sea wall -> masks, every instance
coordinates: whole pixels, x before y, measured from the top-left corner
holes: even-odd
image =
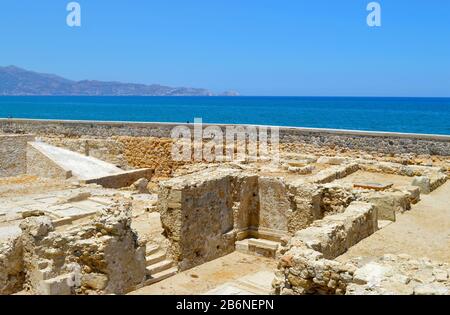
[[[301,143],[332,147],[339,147],[358,150],[375,151],[383,153],[411,153],[450,156],[450,136],[373,132],[352,131],[344,130],[280,127],[280,143]],[[73,121],[6,119],[0,119],[0,132],[21,134],[30,133],[42,136],[57,135],[69,137],[79,137],[88,136],[96,138],[106,138],[117,136],[150,137],[165,138],[170,137],[171,130],[176,126],[184,124],[163,123],[104,122],[94,121]],[[193,128],[192,123],[183,125]],[[223,129],[228,125],[220,125]],[[204,127],[209,126],[204,123]]]

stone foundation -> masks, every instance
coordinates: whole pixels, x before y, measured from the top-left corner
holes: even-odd
[[[161,183],[159,210],[166,237],[171,241],[170,255],[178,264],[180,270],[185,270],[228,254],[234,251],[234,243],[236,239],[236,230],[235,232],[232,185],[234,171],[230,170],[204,173],[195,177],[177,178]]]
[[[343,253],[353,245],[377,231],[377,217],[373,205],[354,201],[343,214],[332,215],[314,223],[311,227],[297,232],[286,247],[285,252],[280,261],[274,284],[275,289],[278,294],[344,294],[347,285],[351,280],[355,269],[352,265],[347,266],[332,260]]]
[[[98,294],[123,294],[129,292],[145,281],[146,274],[145,245],[140,242],[137,236],[130,226],[131,222],[131,216],[128,204],[121,203],[104,210],[93,218],[74,226],[56,228],[49,217],[43,216],[26,218],[20,225],[23,234],[14,241],[0,247],[0,284],[1,294],[10,294],[26,289],[30,294],[47,295]]]

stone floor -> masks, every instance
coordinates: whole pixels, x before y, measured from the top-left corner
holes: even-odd
[[[199,295],[203,294],[216,295],[229,294],[233,295],[250,294],[269,294],[277,262],[276,260],[234,252],[234,253],[196,267],[190,270],[182,272],[172,277],[155,284],[140,289],[130,293],[132,295]]]

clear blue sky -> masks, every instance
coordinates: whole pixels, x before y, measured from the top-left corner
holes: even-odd
[[[129,0],[78,0],[82,8],[82,28],[74,29],[66,25],[66,6],[69,0],[0,0],[0,65],[14,65],[42,72],[54,73],[76,80],[91,79],[201,87],[217,91],[235,89],[245,95],[378,96],[450,96],[450,0],[380,0],[382,7],[382,28],[370,29],[366,23],[366,6],[370,0]]]

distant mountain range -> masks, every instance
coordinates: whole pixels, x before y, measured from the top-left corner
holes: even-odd
[[[154,84],[150,85],[99,81],[92,80],[74,81],[66,79],[56,75],[39,73],[22,69],[14,66],[0,67],[0,96],[237,96],[238,92],[230,91],[219,94],[215,94],[206,89],[199,88],[177,87],[171,87]]]

